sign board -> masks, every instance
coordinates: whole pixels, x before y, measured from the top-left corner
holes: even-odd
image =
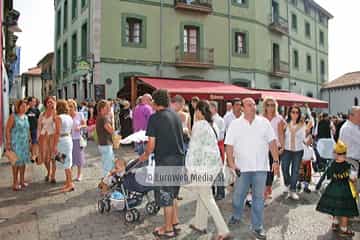
[[[99,101],[100,100],[105,99],[105,85],[103,84],[97,84],[99,85],[94,85],[94,89],[95,101]]]
[[[77,62],[76,65],[76,71],[89,71],[90,69],[90,63],[88,61],[84,60],[81,60]]]

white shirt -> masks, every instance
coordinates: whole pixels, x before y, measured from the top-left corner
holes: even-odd
[[[291,136],[289,123],[286,128],[285,137],[285,150],[291,151],[295,151],[295,152],[304,150],[304,143],[306,136],[306,128],[305,124],[300,128],[297,130],[295,138],[295,148],[293,149],[291,149]]]
[[[346,121],[342,127],[341,127],[339,136],[339,140],[342,140],[347,146],[347,157],[353,159],[360,160],[360,126],[354,124],[350,121]]]
[[[216,113],[217,114],[213,115],[212,120],[213,118],[214,123],[217,127],[219,129],[218,140],[219,141],[220,141],[224,140],[225,130],[225,124],[223,119],[220,115]]]
[[[269,164],[269,143],[276,139],[274,131],[269,121],[265,118],[261,116],[255,116],[255,118],[251,124],[242,116],[239,118],[234,120],[230,125],[225,138],[225,144],[233,146],[234,150],[235,163],[237,167],[242,172],[270,171]]]
[[[230,125],[233,120],[237,119],[237,118],[233,112],[234,111],[229,111],[231,112],[228,112],[225,114],[223,120],[224,118],[225,127],[225,131],[227,131]]]
[[[281,115],[279,114],[278,114],[273,118],[272,118],[270,122],[274,130],[275,135],[276,137],[277,145],[280,146],[279,137],[279,125],[281,122],[285,122],[285,121]]]

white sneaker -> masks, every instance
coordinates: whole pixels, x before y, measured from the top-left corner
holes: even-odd
[[[287,194],[290,192],[290,186],[285,186],[285,188],[284,193]]]
[[[294,200],[299,200],[300,199],[298,194],[294,192],[291,192],[290,194],[290,198]]]

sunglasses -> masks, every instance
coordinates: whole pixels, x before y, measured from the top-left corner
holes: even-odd
[[[277,105],[273,104],[266,104],[266,107],[275,107]]]
[[[297,111],[291,111],[292,114],[299,114],[299,112]]]

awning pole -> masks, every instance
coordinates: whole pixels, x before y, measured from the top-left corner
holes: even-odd
[[[136,79],[135,77],[131,77],[130,82],[131,80],[131,107],[134,108],[136,104],[137,92],[137,84]]]

